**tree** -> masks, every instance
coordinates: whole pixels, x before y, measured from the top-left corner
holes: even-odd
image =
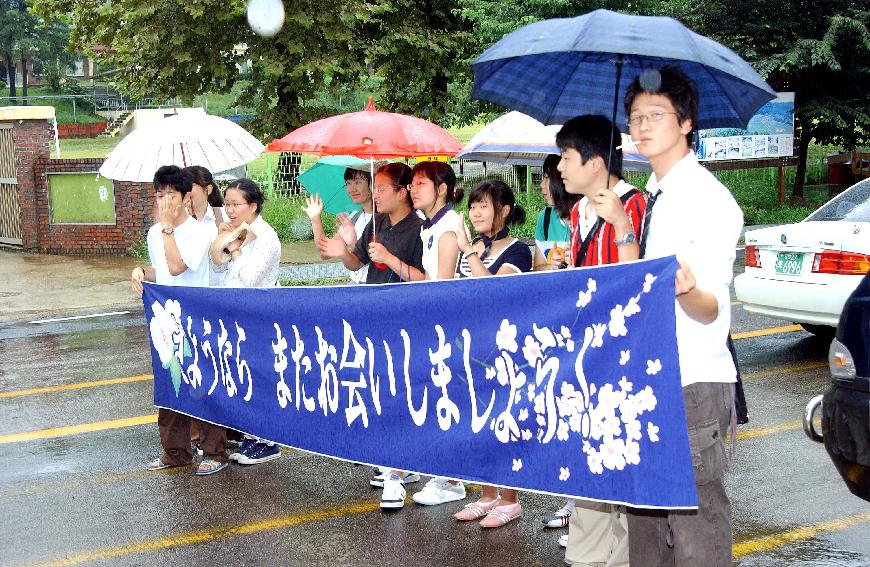
[[[70,13],[73,26],[72,46],[86,51],[98,45],[110,46],[106,62],[124,70],[116,78],[117,88],[132,98],[150,96],[163,100],[178,97],[186,101],[206,92],[229,92],[235,84],[243,87],[236,104],[254,108],[256,118],[250,128],[264,139],[280,136],[303,124],[335,112],[337,99],[358,98],[362,90],[380,87],[383,110],[426,110],[436,119],[444,116],[444,85],[463,43],[453,33],[455,21],[447,0],[430,0],[424,9],[409,0],[290,0],[284,2],[287,17],[283,29],[272,39],[254,35],[246,24],[244,0],[153,0],[144,3],[139,0],[34,0],[38,13],[45,17]],[[250,62],[250,79],[241,80],[240,68]],[[434,61],[431,54],[442,56]]]
[[[27,6],[23,0],[1,0],[0,5],[0,56],[3,60],[9,91],[9,96],[13,98],[12,102],[14,105],[17,94],[17,81],[16,74],[20,58],[22,54],[22,43],[27,41],[33,33],[34,20],[27,12]],[[26,76],[26,67],[21,75]]]
[[[62,81],[76,59],[76,54],[68,49],[70,30],[69,25],[65,22],[61,20],[47,23],[42,22],[36,27],[35,34],[30,47],[32,67],[35,73],[43,77],[51,88],[56,91],[60,90]]]
[[[860,145],[870,143],[870,64],[870,2],[863,0],[847,2],[819,2],[808,0],[744,0],[739,11],[733,9],[733,3],[718,0],[703,3],[703,10],[688,11],[686,17],[699,31],[724,43],[743,56],[778,90],[795,90],[795,118],[801,130],[798,151],[798,168],[792,192],[793,202],[802,202],[808,148],[811,139],[823,144],[835,144],[847,149],[854,149]]]
[[[45,24],[29,11],[29,2],[25,0],[2,0],[0,4],[0,56],[3,60],[11,97],[17,97],[16,71],[20,68],[22,76],[22,96],[27,97],[28,85],[28,69],[34,66],[44,69],[53,65],[66,69],[72,60],[72,55],[67,49],[69,38],[69,27],[61,21]],[[26,98],[22,101],[27,104]]]

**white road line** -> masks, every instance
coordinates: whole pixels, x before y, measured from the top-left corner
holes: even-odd
[[[106,317],[118,315],[122,315],[132,313],[129,311],[116,311],[114,312],[100,313],[96,314],[75,316],[58,318],[38,320],[28,322],[31,324],[41,324],[65,321],[86,319],[93,318]]]

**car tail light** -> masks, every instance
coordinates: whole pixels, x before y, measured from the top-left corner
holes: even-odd
[[[834,338],[829,349],[829,366],[833,378],[843,380],[854,380],[856,376],[856,370],[853,358],[847,347]]]
[[[745,267],[761,268],[760,252],[755,245],[747,245],[744,250],[745,262]]]
[[[863,275],[870,271],[870,256],[863,254],[836,251],[834,250],[825,250],[820,253],[816,253],[813,264],[813,273],[822,273],[844,275]]]

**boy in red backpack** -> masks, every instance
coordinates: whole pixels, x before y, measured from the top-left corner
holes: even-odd
[[[583,196],[572,208],[569,251],[572,265],[576,267],[601,265],[638,259],[640,255],[639,244],[646,204],[643,194],[622,179],[622,150],[616,147],[621,143],[621,135],[608,118],[596,115],[583,115],[571,119],[565,123],[555,139],[562,158],[558,166],[567,193]],[[570,519],[565,561],[570,565],[628,565],[628,529],[625,511],[621,506],[578,500]]]

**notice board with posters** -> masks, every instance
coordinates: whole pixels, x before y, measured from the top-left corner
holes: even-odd
[[[794,152],[794,93],[778,93],[776,98],[763,106],[750,120],[746,129],[726,128],[709,129],[699,131],[696,151],[698,159],[704,161],[747,160],[793,156]]]
[[[116,224],[116,217],[113,182],[101,176],[96,171],[81,173],[48,173],[48,184],[50,223],[55,224]]]

